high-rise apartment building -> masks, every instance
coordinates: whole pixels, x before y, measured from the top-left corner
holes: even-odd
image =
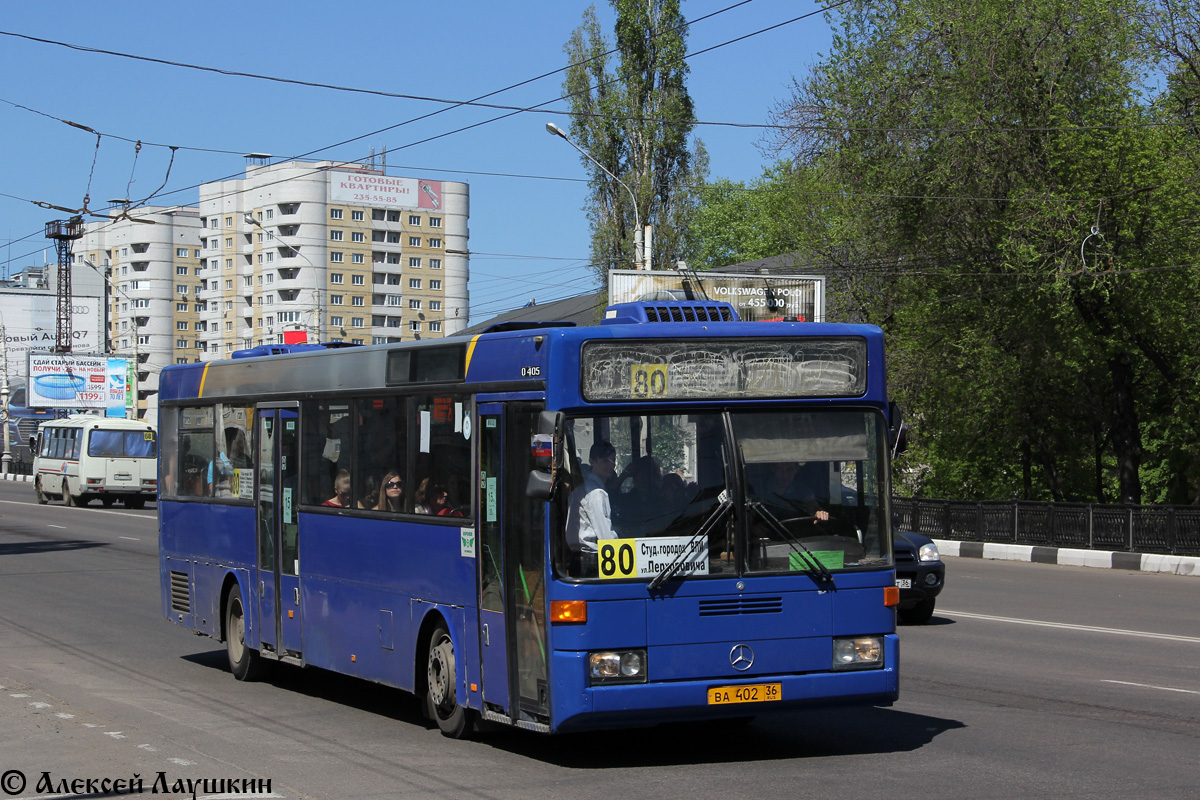
[[[468,300],[468,186],[462,183],[395,177],[359,164],[294,162],[249,165],[244,178],[203,184],[200,190],[201,297],[206,302],[204,359],[227,358],[234,350],[297,339],[371,344],[443,337],[466,328]]]
[[[73,248],[74,275],[94,269],[108,280],[108,351],[136,357],[140,417],[156,422],[158,374],[165,365],[228,358],[234,351],[264,344],[298,341],[372,344],[444,337],[465,329],[468,321],[468,186],[464,183],[388,176],[381,170],[357,164],[289,161],[275,164],[250,163],[243,178],[202,184],[199,207],[177,209],[140,207],[85,226],[85,235]]]
[[[84,236],[73,246],[73,277],[98,278],[106,297],[108,330],[106,352],[132,356],[137,364],[138,417],[156,423],[158,378],[163,365],[194,361],[201,355],[205,324],[198,290],[201,283],[200,217],[196,208],[174,208],[140,207],[127,216],[115,211],[109,221],[87,222]]]

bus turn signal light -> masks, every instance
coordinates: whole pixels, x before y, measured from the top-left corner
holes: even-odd
[[[550,621],[556,623],[585,623],[587,619],[587,606],[586,601],[575,600],[577,601],[552,601],[550,609]]]
[[[887,607],[894,607],[898,605],[899,601],[899,589],[894,586],[889,587],[884,587],[884,605]]]

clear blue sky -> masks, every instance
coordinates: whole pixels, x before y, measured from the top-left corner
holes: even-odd
[[[6,274],[55,256],[43,224],[70,215],[36,207],[29,200],[78,209],[90,187],[90,209],[104,209],[109,198],[147,196],[166,178],[170,150],[153,144],[178,146],[168,180],[162,205],[196,203],[198,183],[241,175],[246,152],[353,161],[386,147],[389,173],[470,183],[471,319],[474,324],[534,299],[544,302],[592,290],[583,168],[575,151],[543,130],[549,120],[569,130],[568,119],[548,113],[526,112],[451,135],[443,135],[508,112],[462,106],[416,122],[412,120],[447,107],[443,104],[286,84],[122,58],[0,35],[0,146],[0,264]],[[201,66],[361,89],[465,101],[565,67],[563,47],[588,4],[545,0],[509,3],[477,2],[245,3],[81,2],[0,0],[0,30],[85,47]],[[769,121],[770,110],[829,48],[830,30],[821,13],[689,58],[689,89],[700,121],[760,124]],[[687,49],[693,54],[818,10],[812,1],[754,0],[691,26]],[[711,178],[754,179],[770,159],[758,147],[763,130],[700,125],[695,130],[711,153]],[[527,107],[542,104],[561,95],[562,75],[558,73],[489,98],[488,102]],[[691,21],[735,5],[739,0],[689,0],[683,14]],[[608,3],[596,6],[610,39],[614,14]],[[66,119],[105,134],[97,152],[95,135],[59,122]],[[562,112],[567,104],[556,101],[545,108]],[[134,141],[146,142],[134,161]]]

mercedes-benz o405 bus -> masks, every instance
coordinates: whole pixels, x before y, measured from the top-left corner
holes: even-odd
[[[887,400],[882,332],[873,326],[740,321],[727,303],[681,302],[613,305],[600,326],[500,326],[478,336],[361,347],[263,347],[230,360],[166,367],[160,381],[162,436],[160,518],[162,612],[171,622],[226,643],[232,673],[249,680],[278,662],[335,671],[416,693],[445,735],[464,736],[479,718],[545,732],[751,716],[832,703],[892,704],[899,690],[888,461],[899,414]]]

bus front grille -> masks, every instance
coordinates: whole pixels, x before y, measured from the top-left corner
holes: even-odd
[[[188,574],[183,572],[170,571],[171,591],[171,606],[172,610],[185,613],[190,613],[190,596]]]
[[[720,599],[701,600],[699,606],[699,617],[744,615],[749,614],[764,614],[781,613],[783,609],[782,597],[744,597]]]

